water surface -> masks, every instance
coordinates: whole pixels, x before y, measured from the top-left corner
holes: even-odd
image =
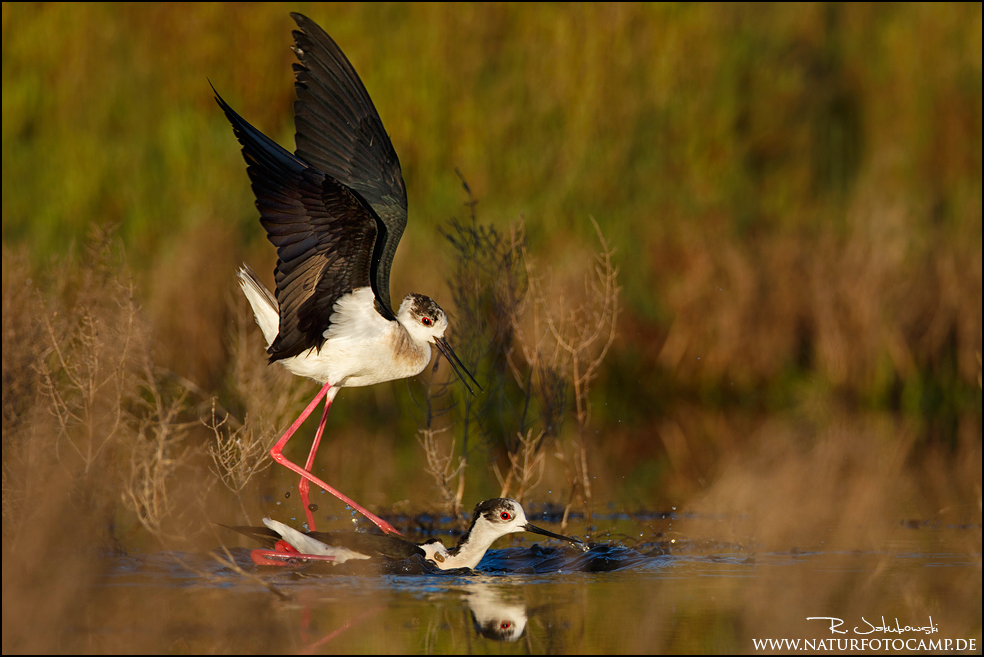
[[[892,639],[975,640],[979,653],[981,632],[981,556],[979,546],[980,526],[935,527],[917,523],[889,523],[885,545],[878,550],[805,548],[766,552],[728,538],[691,540],[698,527],[720,526],[721,518],[654,516],[594,518],[594,527],[610,526],[587,554],[549,542],[501,539],[474,571],[435,572],[413,560],[384,570],[362,563],[348,568],[323,565],[288,568],[258,567],[250,562],[247,548],[230,549],[231,564],[211,554],[162,553],[105,557],[113,562],[83,621],[69,632],[81,633],[89,651],[238,652],[582,653],[695,652],[757,652],[754,640],[771,639]],[[847,635],[832,633],[829,621],[807,620],[808,616],[839,618]],[[870,624],[922,628],[899,633],[870,629]]]

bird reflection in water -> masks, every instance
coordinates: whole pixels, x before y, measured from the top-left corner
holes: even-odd
[[[473,628],[479,636],[501,642],[514,642],[523,636],[528,622],[528,613],[525,603],[507,600],[498,587],[482,582],[478,582],[468,587],[464,598],[471,616]]]

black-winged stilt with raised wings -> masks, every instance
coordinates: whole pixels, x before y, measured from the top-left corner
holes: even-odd
[[[496,498],[479,503],[475,508],[470,526],[454,548],[448,549],[436,538],[423,543],[415,543],[394,535],[380,535],[349,532],[302,532],[266,517],[263,521],[266,527],[228,527],[238,532],[261,541],[272,548],[281,539],[297,552],[259,550],[252,553],[252,559],[262,565],[280,565],[291,559],[330,560],[340,564],[350,559],[384,558],[390,560],[402,560],[418,555],[443,570],[458,568],[475,568],[493,543],[501,537],[511,533],[530,532],[569,542],[586,550],[582,541],[545,530],[530,523],[521,504],[513,499]]]
[[[297,150],[293,155],[246,122],[216,93],[216,100],[228,118],[240,143],[267,237],[277,248],[276,291],[271,293],[247,265],[239,270],[240,283],[267,342],[270,362],[279,362],[294,374],[320,382],[322,389],[271,450],[272,458],[301,476],[299,490],[310,530],[317,528],[308,497],[311,482],[345,502],[388,534],[398,530],[310,473],[331,404],[340,388],[369,385],[418,375],[431,360],[431,343],[442,352],[470,392],[469,380],[480,388],[446,341],[447,315],[430,297],[408,293],[395,313],[390,302],[389,279],[393,258],[407,221],[407,197],[399,161],[380,118],[358,75],[338,46],[317,24],[301,14],[291,13],[299,28],[293,31],[298,62],[293,65],[297,98],[294,105]],[[283,447],[323,398],[326,405],[304,468],[284,458]]]

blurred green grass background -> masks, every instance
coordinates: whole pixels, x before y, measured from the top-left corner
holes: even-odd
[[[779,413],[823,423],[837,410],[888,412],[918,426],[920,440],[954,446],[962,433],[981,442],[981,4],[885,5],[307,5],[3,4],[3,239],[5,263],[12,253],[43,288],[54,261],[87,266],[83,245],[93,226],[115,226],[156,344],[155,362],[229,401],[229,334],[239,261],[269,273],[275,257],[260,228],[237,142],[212,97],[209,80],[248,121],[293,150],[290,10],[308,14],[334,37],[361,75],[395,144],[409,189],[410,223],[394,265],[394,296],[423,289],[447,306],[448,250],[437,230],[452,217],[468,215],[456,167],[478,196],[480,220],[503,228],[523,217],[534,255],[562,282],[577,284],[596,240],[589,219],[594,216],[614,248],[624,294],[619,336],[593,393],[595,423],[606,431],[599,445],[644,499],[662,489],[668,471],[681,470],[672,435],[682,431],[691,462],[714,462],[728,433],[700,424],[703,413]],[[376,391],[337,406],[332,422],[364,421],[366,408],[390,408],[387,391]],[[413,423],[397,412],[368,414],[382,427],[401,421],[399,433],[413,433]],[[416,448],[410,440],[393,442],[409,459]],[[16,274],[4,266],[5,316],[8,279]]]

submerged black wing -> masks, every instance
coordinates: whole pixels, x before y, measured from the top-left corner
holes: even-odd
[[[357,288],[369,286],[372,257],[379,221],[372,209],[344,185],[283,149],[239,116],[216,92],[216,100],[230,121],[240,142],[263,225],[271,242],[277,247],[276,296],[279,307],[279,334],[268,350],[271,362],[297,355],[312,347],[322,347],[336,299]]]
[[[393,315],[390,299],[389,276],[393,259],[407,220],[406,190],[398,158],[376,110],[357,73],[334,41],[315,23],[301,14],[290,13],[301,30],[292,31],[296,44],[294,51],[300,63],[294,65],[297,100],[294,104],[297,156],[353,190],[372,207],[381,222],[372,260],[372,286],[378,302],[383,306],[381,313],[391,319]]]
[[[257,541],[263,546],[268,549],[273,549],[277,542],[282,539],[276,532],[266,527],[240,526],[229,526],[219,523],[215,523],[222,527],[232,530]]]
[[[398,536],[390,534],[383,535],[354,532],[340,532],[328,533],[321,536],[315,531],[311,536],[334,547],[344,547],[359,553],[372,557],[383,557],[394,560],[400,560],[409,558],[415,555],[425,556],[425,552],[417,545]]]

